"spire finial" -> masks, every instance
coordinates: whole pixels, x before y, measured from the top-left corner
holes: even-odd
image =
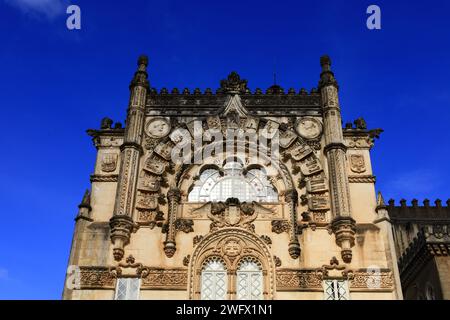
[[[385,203],[384,199],[381,192],[378,192],[377,197],[377,207],[382,207],[386,206]]]
[[[79,208],[85,207],[83,208],[89,208],[90,210],[90,191],[88,190],[86,190],[84,194],[81,202],[79,206]]]
[[[337,88],[338,90],[338,85],[333,73],[331,70],[331,60],[329,56],[325,55],[320,58],[320,62],[322,69],[321,76],[320,74],[319,88],[322,88],[328,86],[333,86]]]
[[[327,55],[325,55],[320,58],[320,62],[322,69],[322,71],[331,71],[331,60],[329,56]]]
[[[148,66],[148,62],[149,60],[147,55],[141,55],[140,57],[139,55],[138,62],[138,66],[145,65],[146,68]]]
[[[137,71],[135,73],[130,85],[130,89],[138,85],[143,86],[149,88],[148,76],[147,71],[148,61],[149,61],[147,56],[145,55],[141,55],[138,59],[137,63],[138,67]]]

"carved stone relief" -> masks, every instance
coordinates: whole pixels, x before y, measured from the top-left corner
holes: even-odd
[[[362,173],[366,171],[364,156],[359,154],[354,154],[350,155],[350,170],[356,173]]]
[[[145,130],[148,135],[152,138],[156,138],[157,139],[165,137],[170,133],[171,127],[170,123],[167,119],[163,118],[153,118],[148,121],[145,126]]]
[[[322,125],[318,119],[311,117],[303,117],[305,118],[300,118],[297,122],[295,126],[297,133],[303,138],[309,140],[318,138],[321,135],[322,131]]]
[[[107,153],[102,156],[101,166],[101,170],[104,172],[113,172],[116,170],[117,166],[118,158],[118,154],[114,153]]]

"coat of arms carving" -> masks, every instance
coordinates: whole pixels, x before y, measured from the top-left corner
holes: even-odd
[[[101,165],[101,170],[104,172],[111,172],[115,171],[117,166],[118,156],[117,154],[109,153],[103,155]]]
[[[354,154],[350,156],[350,170],[356,173],[362,173],[366,171],[364,156],[362,156],[364,155]]]

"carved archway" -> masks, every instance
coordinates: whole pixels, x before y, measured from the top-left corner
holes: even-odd
[[[225,263],[229,275],[228,298],[233,301],[236,297],[236,271],[240,262],[244,259],[252,258],[260,263],[263,274],[263,296],[265,300],[274,299],[275,287],[275,266],[274,259],[266,243],[253,233],[241,228],[224,228],[207,235],[202,240],[195,248],[189,263],[189,277],[188,281],[189,287],[189,299],[200,299],[201,283],[200,278],[204,262],[213,257],[220,257]]]
[[[196,177],[200,175],[203,170],[210,168],[215,168],[220,170],[221,166],[219,166],[215,163],[216,157],[211,157],[208,159],[203,159],[203,164],[195,164],[192,158],[192,164],[185,165],[176,173],[175,182],[177,189],[189,191],[184,183],[188,182],[189,187]],[[285,164],[279,158],[279,161],[271,165],[271,175],[274,179],[273,185],[278,192],[280,196],[285,194],[285,192],[296,189],[291,173]],[[261,152],[260,156],[256,160],[255,162],[248,163],[244,168],[248,170],[252,168],[267,168],[267,164],[272,160],[266,156],[267,152]],[[219,143],[212,143],[202,147],[202,151],[206,148],[215,148],[215,145],[219,145]],[[255,148],[248,148],[247,151],[256,152]],[[223,160],[228,159],[225,157],[218,157]],[[225,148],[223,150],[222,154],[225,154]],[[222,144],[226,145],[227,141]],[[270,174],[270,170],[266,173]],[[239,155],[232,155],[237,157]]]

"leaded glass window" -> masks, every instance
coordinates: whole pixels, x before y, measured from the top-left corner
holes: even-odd
[[[138,278],[119,278],[117,279],[115,299],[118,300],[138,300],[139,298],[140,283],[140,279]]]
[[[218,258],[212,258],[207,260],[203,267],[201,275],[201,300],[225,300],[227,296],[227,281],[228,283],[227,271],[224,263]]]
[[[239,265],[237,272],[237,300],[263,300],[263,273],[261,267],[259,263],[251,259],[247,259],[242,261]]]
[[[243,202],[257,201],[258,202],[278,202],[278,194],[271,184],[266,174],[263,169],[253,169],[249,170],[244,173],[243,166],[237,162],[228,162],[224,165],[222,173],[215,169],[207,169],[203,171],[190,192],[188,198],[188,202],[206,202],[210,201],[214,202],[221,201],[225,201],[229,198],[236,198]]]
[[[346,280],[333,280],[329,279],[331,280],[325,280],[323,284],[324,288],[325,300],[349,300],[348,289],[348,284]]]

